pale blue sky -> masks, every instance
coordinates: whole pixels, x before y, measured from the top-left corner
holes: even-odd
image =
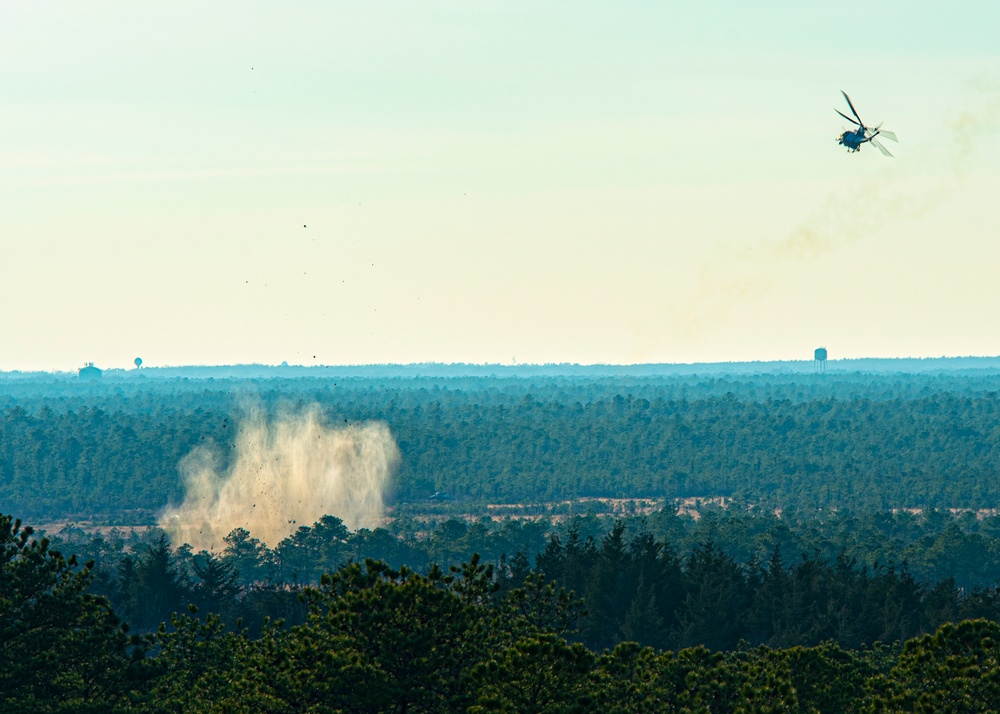
[[[0,19],[0,369],[72,369],[87,361],[119,368],[141,355],[147,364],[443,362],[683,362],[806,358],[823,343],[834,357],[999,354],[1000,256],[1000,4],[994,2],[833,4],[606,2],[259,2],[83,3],[4,3]],[[869,147],[850,157],[834,141],[844,126],[840,88],[849,92],[866,123],[883,122],[900,136],[891,161]]]

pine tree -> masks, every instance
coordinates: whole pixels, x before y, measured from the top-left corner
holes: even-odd
[[[32,539],[33,530],[8,516],[0,515],[0,710],[34,712],[104,712],[124,696],[130,659],[129,644],[125,631],[105,598],[90,595],[87,590],[92,578],[92,563],[79,567],[74,557],[66,558],[50,548],[47,539]]]

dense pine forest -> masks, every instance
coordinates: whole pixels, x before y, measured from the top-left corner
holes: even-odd
[[[1000,483],[996,470],[1000,429],[1000,376],[986,369],[893,372],[778,372],[648,373],[539,369],[536,373],[402,374],[199,376],[134,372],[87,384],[69,377],[5,375],[0,379],[0,509],[42,529],[0,516],[0,708],[44,712],[581,712],[602,709],[614,712],[830,712],[989,711],[1000,698]],[[223,470],[249,411],[280,415],[315,408],[328,425],[385,422],[399,446],[401,460],[388,493],[389,517],[378,527],[351,530],[335,514],[292,527],[281,542],[265,543],[249,528],[235,528],[215,550],[196,550],[154,526],[163,508],[184,498],[179,464],[196,447],[213,444]],[[594,497],[647,499],[656,506],[608,515]],[[677,511],[676,498],[702,498],[695,512]]]
[[[724,496],[770,508],[993,508],[1000,502],[1000,439],[1000,376],[985,370],[920,373],[771,373],[738,375],[570,376],[393,376],[322,378],[189,379],[129,373],[91,385],[68,378],[0,378],[0,506],[33,521],[99,519],[111,524],[154,523],[157,511],[183,497],[177,465],[198,444],[215,443],[224,459],[249,405],[276,413],[317,405],[330,423],[386,422],[402,452],[391,503],[415,503],[443,491],[464,505],[537,502],[586,497],[647,497]]]
[[[281,582],[282,554],[270,554],[247,533],[234,533],[223,555],[171,551],[162,537],[122,551],[97,538],[92,547],[121,556],[110,579],[93,560],[84,564],[8,517],[0,517],[0,700],[6,709],[39,712],[585,712],[600,709],[615,712],[991,712],[1000,694],[996,589],[960,590],[952,580],[920,584],[903,569],[868,569],[842,555],[832,563],[808,554],[786,566],[778,546],[767,563],[741,563],[710,542],[698,544],[682,558],[647,531],[628,536],[626,523],[617,522],[598,541],[580,536],[582,523],[571,524],[564,537],[552,535],[531,569],[522,551],[494,568],[475,555],[459,567],[428,566],[423,572],[370,559],[339,566],[309,585]],[[330,517],[302,535],[329,546],[313,554],[324,564],[344,559],[353,537]],[[276,568],[268,580],[247,582],[252,568]],[[184,599],[190,602],[149,631],[160,615]],[[144,627],[134,629],[121,622],[119,613]],[[582,600],[564,586],[571,582],[583,591]],[[456,526],[443,524],[440,537]]]
[[[747,643],[775,646],[814,645],[831,640],[850,648],[905,640],[956,619],[986,617],[1000,621],[1000,537],[997,516],[983,521],[934,511],[918,518],[906,512],[804,520],[732,507],[706,511],[698,520],[661,511],[646,517],[619,519],[590,515],[554,522],[508,519],[397,521],[382,529],[350,531],[332,515],[298,529],[272,549],[241,527],[228,535],[220,552],[195,551],[188,545],[172,543],[159,529],[90,533],[77,527],[65,527],[47,538],[52,548],[91,563],[91,592],[107,597],[114,610],[136,630],[150,631],[192,602],[234,624],[238,619],[255,628],[268,616],[294,620],[301,612],[292,593],[321,583],[323,575],[353,563],[377,560],[396,570],[407,568],[422,573],[475,559],[495,570],[499,584],[510,588],[538,576],[576,594],[587,612],[572,638],[598,651],[625,639],[667,650],[699,644],[726,651]]]

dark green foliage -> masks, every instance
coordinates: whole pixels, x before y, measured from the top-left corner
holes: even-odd
[[[318,581],[320,574],[334,570],[349,560],[350,554],[346,542],[350,534],[340,518],[327,515],[322,518],[311,527],[301,526],[294,533],[279,544],[277,550],[278,579],[283,582],[298,584],[314,583]]]
[[[122,696],[127,686],[132,662],[124,629],[104,598],[97,597],[86,592],[91,580],[90,564],[78,568],[75,557],[66,558],[49,548],[47,539],[33,540],[31,528],[24,528],[10,517],[0,515],[0,707],[3,711],[48,712],[104,712]]]
[[[207,552],[203,551],[192,559],[192,568],[197,579],[193,592],[195,605],[204,611],[217,613],[230,609],[230,603],[243,591],[237,582],[238,574],[234,565],[224,559]]]
[[[1000,590],[991,586],[960,590],[954,578],[917,577],[908,565],[887,565],[879,556],[906,550],[913,554],[929,529],[949,530],[958,520],[867,514],[800,521],[732,507],[725,511],[707,511],[698,522],[661,515],[620,521],[583,517],[547,527],[554,531],[535,559],[521,550],[509,555],[501,548],[519,543],[517,522],[482,519],[468,525],[454,519],[425,524],[423,538],[395,537],[385,530],[349,532],[338,519],[327,517],[312,526],[303,526],[273,551],[239,528],[230,535],[221,557],[183,547],[174,551],[155,532],[131,541],[100,535],[91,540],[72,528],[59,547],[97,554],[93,590],[109,597],[114,607],[139,632],[152,632],[174,612],[184,612],[190,602],[220,615],[230,627],[240,618],[256,637],[266,616],[300,625],[307,614],[296,596],[303,584],[319,585],[321,573],[336,570],[338,563],[359,562],[383,552],[421,566],[406,569],[428,573],[432,554],[445,550],[471,557],[482,545],[501,553],[489,566],[495,568],[497,590],[521,608],[519,614],[539,626],[555,626],[598,652],[627,640],[665,650],[703,644],[714,650],[729,650],[741,642],[785,648],[833,641],[850,648],[906,639],[960,618],[1000,618]],[[557,584],[583,604],[552,603],[549,586]],[[992,535],[975,540],[989,558],[996,551]],[[561,623],[547,618],[549,605],[571,618]],[[278,568],[293,558],[299,557],[300,570]],[[852,554],[871,548],[864,562]],[[657,537],[647,526],[674,535]],[[299,582],[283,582],[281,571]],[[314,564],[307,554],[329,565]]]
[[[751,597],[751,591],[741,567],[733,559],[717,550],[712,543],[697,546],[687,560],[683,581],[685,596],[681,607],[676,638],[681,647],[703,645],[713,650],[732,648],[746,634],[744,624],[747,620]]]
[[[538,569],[560,585],[581,592],[588,616],[582,619],[577,637],[592,649],[607,649],[622,641],[633,641],[668,650],[701,645],[715,651],[735,649],[741,641],[773,647],[813,646],[828,641],[850,648],[903,641],[957,617],[973,617],[995,612],[1000,592],[990,587],[962,593],[951,580],[918,582],[905,567],[862,564],[842,553],[829,559],[816,552],[803,554],[789,565],[784,562],[780,545],[776,545],[766,566],[752,556],[749,562],[740,563],[713,542],[693,543],[684,558],[678,560],[670,543],[657,541],[643,530],[626,539],[624,523],[618,522],[598,544],[590,538],[582,544],[573,525],[564,541],[555,535],[537,559]]]
[[[482,665],[517,651],[519,644],[533,637],[556,637],[553,630],[540,630],[521,615],[517,590],[508,598],[499,597],[491,568],[474,559],[446,575],[435,567],[425,577],[405,568],[397,571],[377,561],[350,564],[322,578],[320,586],[302,591],[309,613],[304,623],[286,630],[268,625],[254,644],[240,686],[231,689],[243,710],[283,711],[408,712],[460,711],[476,702],[476,693]],[[546,591],[552,601],[551,618],[560,621],[559,605],[566,597],[550,588]],[[184,640],[182,627],[170,638]],[[586,653],[578,644],[572,651]]]
[[[314,661],[333,649],[346,660],[314,680],[302,685],[303,704],[318,697],[320,692],[327,701],[336,703],[335,708],[356,712],[399,711],[431,711],[446,707],[460,692],[459,684],[468,648],[474,644],[467,639],[472,622],[466,604],[448,588],[441,571],[433,571],[425,578],[407,570],[394,571],[372,560],[363,566],[352,564],[324,579],[320,587],[304,592],[310,612],[308,622],[292,632],[296,661]]]
[[[587,678],[593,664],[593,655],[581,645],[568,643],[554,634],[538,634],[519,639],[509,646],[499,651],[473,669],[471,676],[478,691],[477,704],[470,708],[469,712],[503,712],[511,714],[571,714],[591,711],[591,688]]]
[[[640,648],[636,643],[622,643],[612,651],[601,656],[591,678],[594,683],[596,710],[614,714],[638,713],[645,714],[680,711],[704,713],[730,710],[727,705],[732,697],[727,668],[722,655],[711,653],[703,647],[683,650],[677,653],[669,652],[656,653],[652,648]]]
[[[226,547],[223,553],[223,559],[232,569],[234,576],[234,581],[245,588],[255,583],[270,582],[274,580],[277,574],[272,555],[265,545],[243,528],[236,528],[225,539]]]
[[[945,624],[936,633],[906,642],[896,665],[888,675],[873,680],[870,686],[873,694],[870,712],[912,712],[918,714],[952,714],[996,711],[1000,700],[1000,624],[984,620],[970,620],[955,624]]]
[[[190,606],[191,615],[172,614],[169,626],[162,623],[153,639],[155,657],[148,658],[141,663],[148,683],[140,690],[132,693],[130,707],[140,712],[170,713],[242,711],[237,705],[241,695],[238,683],[243,677],[248,665],[250,643],[244,634],[226,633],[218,616],[208,615],[203,622],[192,616],[198,612],[196,607]]]
[[[574,538],[547,547],[548,563],[583,567],[582,551],[593,557],[581,580],[603,610],[597,630],[579,627],[589,619],[574,596],[532,572],[521,586],[502,584],[512,568],[500,573],[476,556],[446,573],[434,566],[425,575],[372,560],[343,566],[300,593],[308,614],[296,625],[266,620],[255,635],[240,625],[227,629],[219,615],[174,615],[151,636],[129,643],[105,600],[85,592],[92,577],[4,516],[0,588],[0,691],[4,710],[51,712],[256,712],[272,714],[300,712],[606,712],[610,714],[669,712],[733,713],[948,712],[994,711],[1000,696],[1000,625],[984,619],[944,625],[933,634],[908,640],[903,647],[846,648],[832,642],[780,648],[742,644],[718,653],[702,645],[669,651],[624,641],[601,653],[569,638],[661,621],[658,579],[663,581],[682,611],[661,636],[692,637],[697,628],[720,641],[737,634],[716,629],[692,603],[692,593],[717,606],[718,619],[727,619],[726,607],[752,612],[762,599],[788,600],[777,610],[812,617],[822,631],[826,613],[861,606],[832,620],[860,619],[851,632],[909,621],[890,614],[931,601],[936,611],[962,606],[962,597],[947,596],[946,587],[917,588],[917,602],[906,601],[911,581],[891,568],[871,575],[844,558],[830,565],[809,557],[787,567],[776,550],[767,567],[740,564],[708,543],[679,560],[643,532],[628,538],[620,522],[597,543]],[[136,558],[121,561],[166,576],[159,582],[223,602],[241,602],[270,589],[237,587],[233,565],[208,554],[163,554],[164,542],[155,540]],[[756,616],[737,628],[744,632],[783,620]],[[625,588],[607,576],[617,572],[642,581]],[[176,568],[185,557],[195,578],[187,583]]]
[[[183,609],[192,599],[175,564],[175,557],[165,536],[161,536],[155,543],[147,545],[139,555],[126,555],[121,559],[117,587],[121,616],[138,631],[147,632],[155,630],[159,624],[167,620],[172,612]]]
[[[772,649],[761,646],[752,650],[732,653],[726,657],[739,698],[749,711],[799,711],[820,714],[837,714],[854,710],[866,696],[865,683],[880,672],[865,657],[870,653],[845,650],[831,642],[813,647],[795,647],[788,649]]]

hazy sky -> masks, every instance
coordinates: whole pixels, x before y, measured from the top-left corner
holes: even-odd
[[[1000,2],[961,0],[949,3],[639,2],[99,2],[4,2],[0,10],[0,370],[130,366],[137,355],[148,365],[257,363],[328,364],[399,362],[682,362],[807,358],[822,344],[836,357],[1000,355],[1000,41]],[[847,90],[866,123],[883,122],[901,138],[889,160],[869,146],[851,156],[834,142],[843,127],[841,89]]]

